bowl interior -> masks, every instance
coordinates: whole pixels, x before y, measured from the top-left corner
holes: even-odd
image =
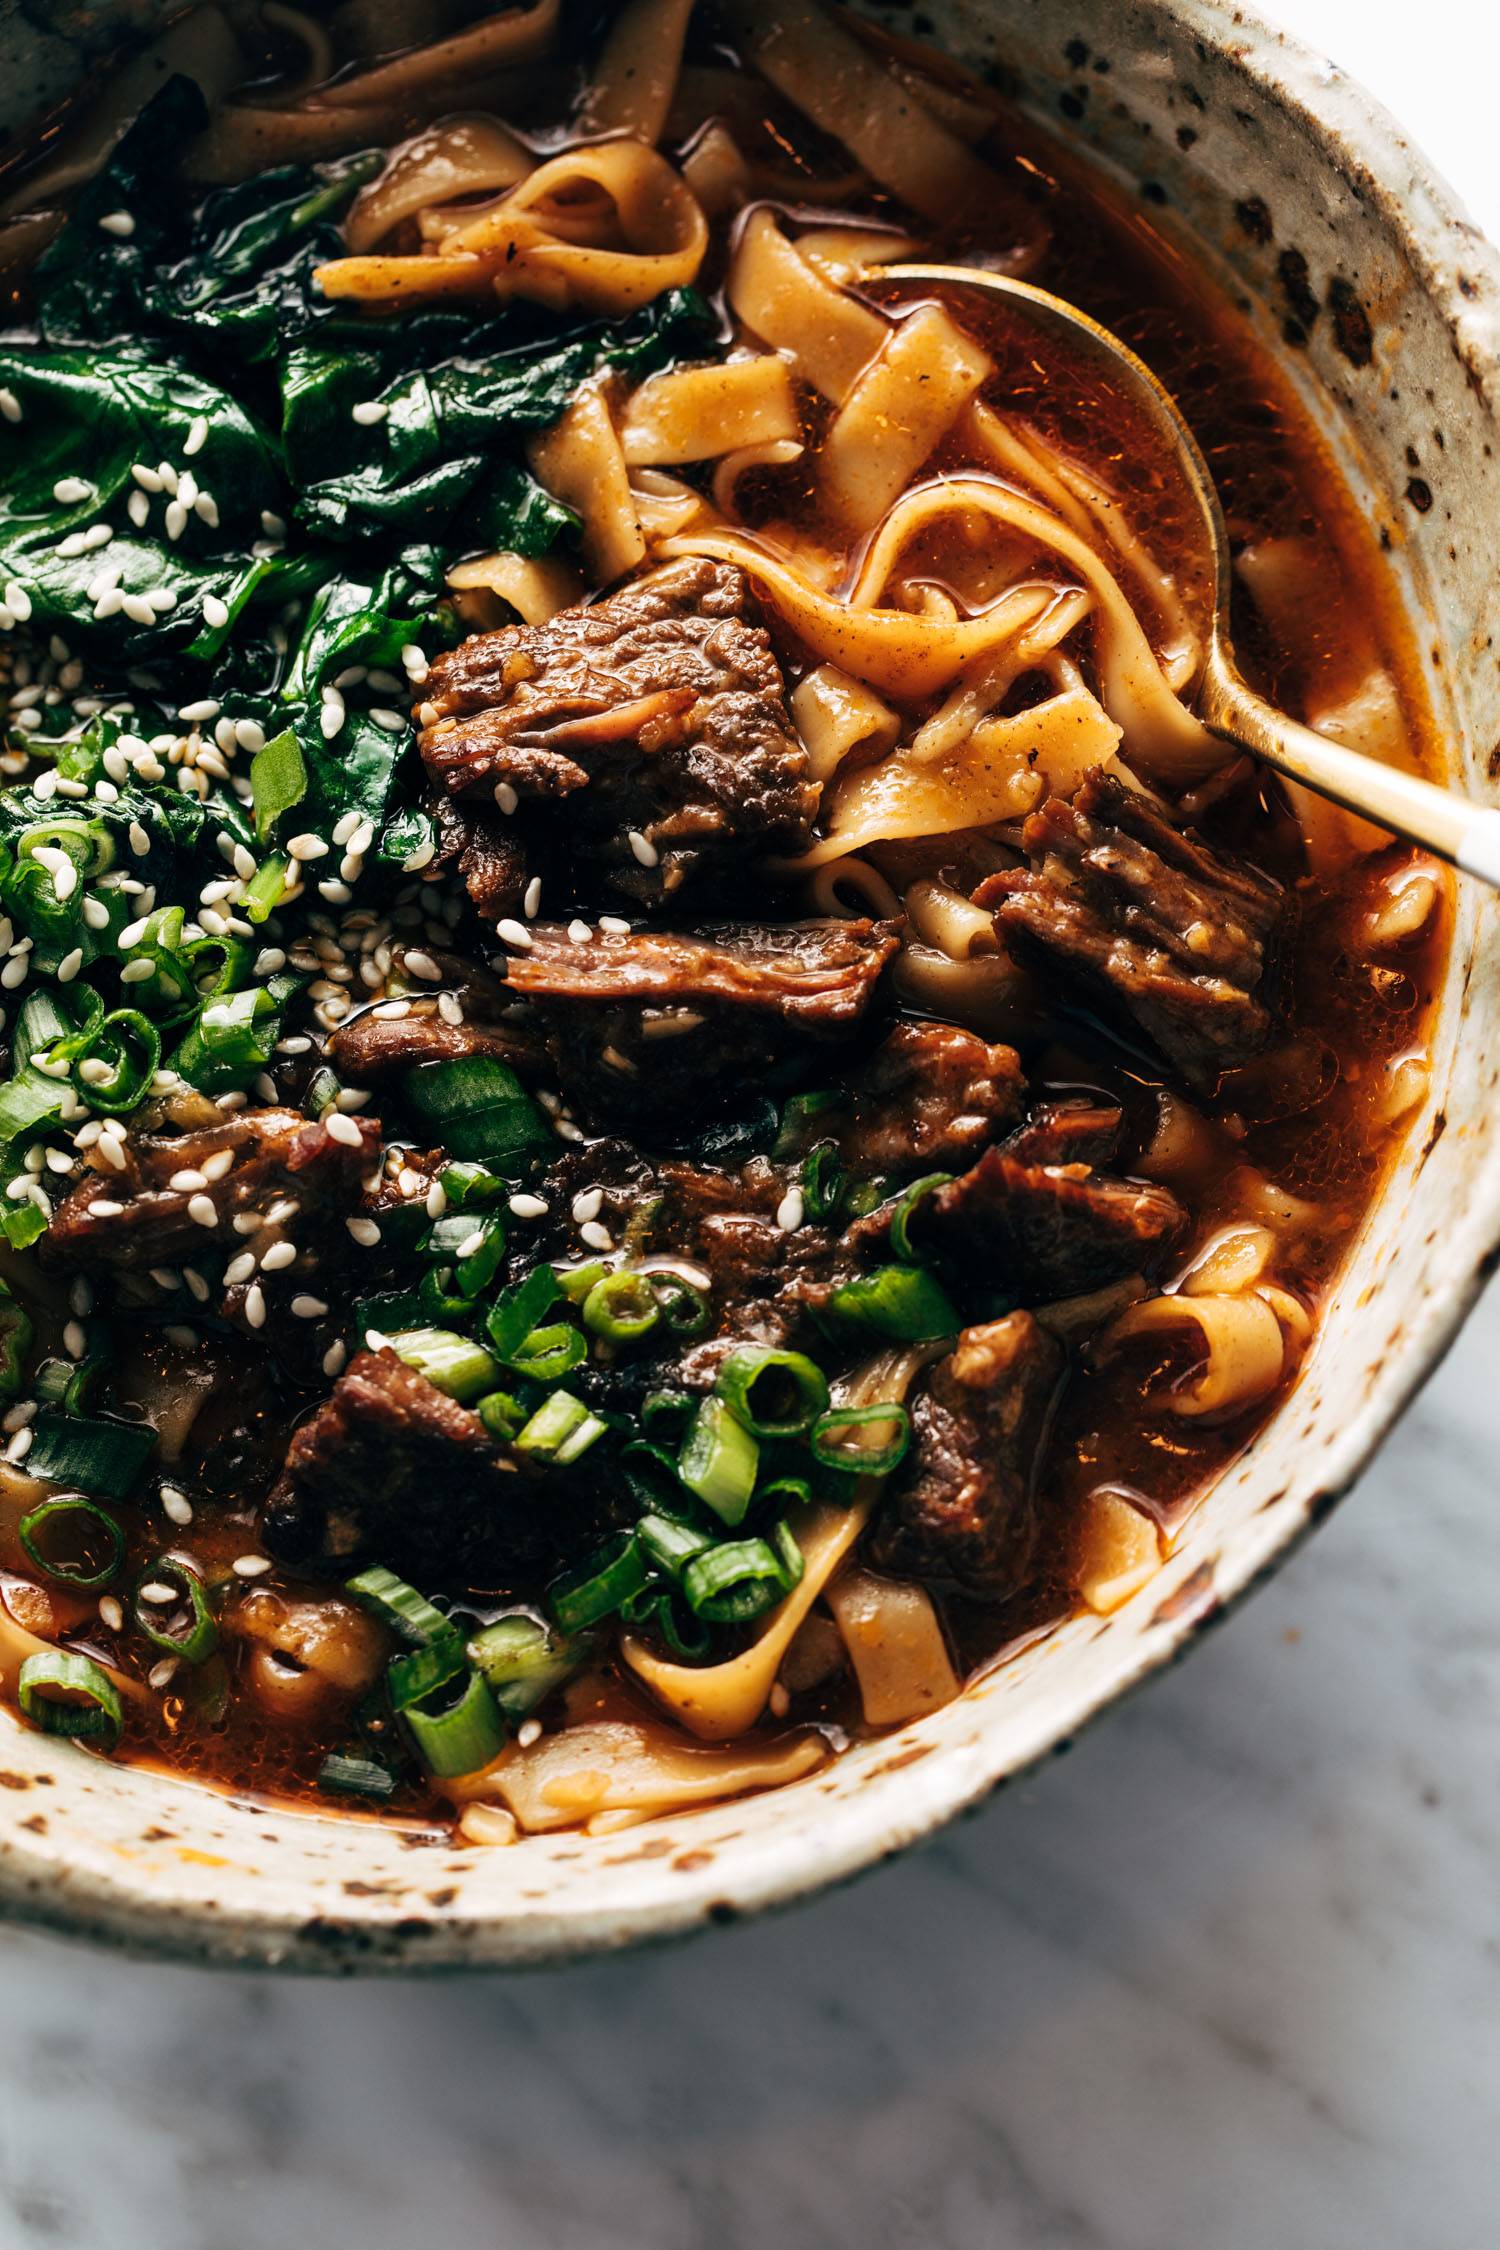
[[[1277,1562],[1338,1497],[1453,1334],[1500,1236],[1500,1169],[1490,1163],[1497,1073],[1495,911],[1466,889],[1435,1023],[1430,1100],[1345,1272],[1296,1391],[1260,1439],[1193,1516],[1160,1576],[1112,1619],[1077,1618],[930,1719],[862,1748],[791,1789],[594,1840],[564,1834],[503,1852],[422,1845],[364,1820],[300,1815],[223,1798],[174,1778],[113,1766],[30,1733],[0,1713],[0,1778],[8,1811],[0,1844],[0,1902],[29,1918],[170,1953],[334,1967],[538,1961],[668,1933],[793,1897],[885,1857],[1045,1753],[1170,1657]],[[948,0],[929,9],[940,41],[1132,181],[1160,224],[1190,233],[1269,341],[1283,340],[1290,289],[1319,309],[1286,359],[1362,506],[1388,536],[1400,596],[1431,669],[1430,690],[1458,779],[1475,794],[1493,794],[1491,746],[1500,741],[1500,676],[1491,649],[1500,624],[1484,532],[1500,515],[1495,419],[1497,265],[1393,126],[1355,86],[1255,18],[1188,0],[1076,0],[1064,19],[1044,0]],[[7,10],[7,45],[31,35]],[[908,31],[909,11],[868,11]]]

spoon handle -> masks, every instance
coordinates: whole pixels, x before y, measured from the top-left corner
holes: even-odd
[[[1280,773],[1385,829],[1420,845],[1456,867],[1500,889],[1500,812],[1335,742],[1277,711],[1223,665],[1210,663],[1200,703],[1200,715],[1207,726],[1242,746]]]

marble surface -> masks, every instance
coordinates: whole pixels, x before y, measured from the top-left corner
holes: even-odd
[[[1062,1761],[932,1846],[835,1898],[674,1951],[521,1979],[326,1987],[131,1964],[14,1933],[0,1935],[0,2250],[260,2250],[267,2242],[375,2250],[474,2242],[524,2250],[860,2250],[1474,2250],[1500,2237],[1495,2141],[1500,2092],[1499,1796],[1500,1512],[1494,1507],[1500,1293],[1492,1291],[1449,1361],[1344,1509],[1247,1610]],[[1452,67],[1460,32],[1500,59],[1498,35],[1461,0],[1427,0],[1422,45],[1395,0],[1285,0],[1284,12],[1400,109],[1492,230],[1500,230],[1500,181],[1485,69]]]

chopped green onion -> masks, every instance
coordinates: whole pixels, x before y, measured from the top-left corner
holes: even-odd
[[[420,1328],[426,1324],[427,1308],[419,1291],[415,1290],[382,1292],[356,1300],[353,1311],[359,1341],[364,1344],[372,1330],[383,1339],[397,1332]]]
[[[513,1721],[522,1721],[574,1672],[589,1650],[587,1641],[558,1639],[543,1621],[529,1614],[512,1614],[476,1631],[467,1644],[468,1659],[487,1681],[502,1711]]]
[[[387,1667],[387,1683],[392,1709],[400,1715],[457,1677],[465,1668],[464,1643],[458,1629],[450,1623],[444,1632],[425,1645],[394,1656]]]
[[[798,1154],[805,1148],[816,1120],[842,1105],[843,1098],[837,1092],[824,1090],[794,1096],[785,1104],[772,1153],[776,1159],[785,1160]]]
[[[27,1655],[19,1668],[18,1699],[23,1715],[45,1733],[114,1748],[123,1731],[124,1717],[121,1699],[115,1685],[101,1667],[87,1657],[56,1649]]]
[[[0,1231],[11,1248],[22,1250],[30,1247],[47,1231],[48,1220],[37,1204],[29,1200],[19,1203],[6,1203],[0,1207]]]
[[[707,1292],[670,1270],[650,1270],[651,1287],[668,1326],[678,1335],[689,1336],[701,1333],[708,1323],[710,1306]]]
[[[757,1441],[736,1417],[726,1400],[716,1395],[701,1401],[679,1452],[677,1467],[681,1482],[729,1525],[741,1522],[749,1504],[760,1462]]]
[[[490,1435],[503,1442],[509,1442],[527,1421],[527,1409],[514,1396],[502,1391],[494,1391],[479,1399],[475,1404],[474,1410]]]
[[[882,1476],[890,1473],[904,1457],[910,1442],[910,1418],[904,1406],[894,1403],[881,1403],[864,1406],[832,1409],[820,1417],[809,1434],[809,1444],[815,1458],[824,1466],[855,1474]],[[867,1427],[890,1427],[896,1433],[884,1446],[848,1445],[839,1440],[837,1433]]]
[[[48,1499],[21,1518],[18,1529],[21,1544],[30,1561],[47,1576],[77,1588],[90,1589],[107,1586],[117,1573],[125,1553],[126,1539],[117,1520],[95,1502],[80,1494],[67,1494]]]
[[[646,1336],[657,1324],[661,1316],[650,1279],[637,1269],[625,1268],[604,1275],[589,1291],[582,1304],[582,1320],[589,1329],[612,1342],[631,1342]]]
[[[427,1770],[439,1777],[463,1776],[489,1765],[505,1745],[505,1723],[488,1684],[478,1671],[469,1671],[460,1697],[437,1713],[415,1705],[401,1714]]]
[[[257,840],[264,846],[284,814],[301,802],[308,792],[308,774],[295,731],[289,727],[269,741],[255,754],[249,770]]]
[[[757,1507],[783,1506],[789,1504],[799,1507],[808,1506],[812,1499],[812,1487],[806,1478],[792,1474],[780,1474],[761,1485],[756,1492]]]
[[[664,1389],[656,1389],[647,1394],[640,1408],[640,1423],[646,1431],[673,1429],[680,1430],[694,1411],[694,1402],[690,1394]]]
[[[946,1292],[927,1270],[909,1265],[889,1265],[867,1275],[857,1276],[835,1287],[827,1299],[826,1312],[843,1323],[903,1341],[925,1341],[956,1333],[961,1321]]]
[[[156,1442],[156,1431],[150,1424],[83,1417],[43,1407],[32,1422],[33,1442],[25,1462],[28,1474],[111,1500],[122,1501],[130,1495]]]
[[[607,1431],[608,1425],[569,1392],[559,1390],[546,1399],[514,1438],[515,1449],[565,1466],[579,1458]]]
[[[799,1436],[829,1404],[829,1388],[823,1373],[809,1357],[798,1352],[744,1345],[728,1355],[718,1375],[716,1389],[738,1421],[758,1439]]]
[[[161,1033],[138,1008],[121,1008],[105,1014],[89,1035],[87,1043],[72,1064],[72,1075],[83,1097],[98,1113],[124,1116],[138,1106],[150,1088],[160,1064],[162,1049]],[[82,1075],[83,1064],[104,1065],[107,1076]]]
[[[838,1144],[830,1139],[818,1143],[803,1160],[800,1178],[805,1214],[816,1222],[831,1218],[837,1209],[846,1180],[846,1169]]]
[[[384,1566],[370,1566],[345,1582],[345,1592],[392,1630],[409,1646],[426,1647],[452,1629],[450,1620],[422,1595]]]
[[[520,1283],[498,1293],[486,1320],[485,1328],[491,1346],[499,1360],[509,1361],[513,1353],[524,1344],[558,1299],[560,1286],[552,1266],[542,1264],[533,1269]]]
[[[600,1258],[589,1261],[570,1265],[557,1265],[552,1268],[558,1293],[571,1304],[581,1304],[596,1284],[612,1270]]]
[[[638,1629],[655,1630],[675,1656],[690,1662],[702,1661],[712,1650],[713,1636],[708,1625],[683,1608],[670,1587],[653,1583],[622,1605],[622,1614],[626,1621]]]
[[[634,1439],[624,1446],[619,1457],[619,1464],[632,1493],[644,1508],[669,1512],[674,1508],[689,1504],[678,1475],[676,1455],[661,1445],[646,1439]]]
[[[686,1564],[696,1556],[715,1544],[711,1535],[692,1526],[659,1515],[647,1514],[636,1525],[636,1535],[649,1558],[658,1568],[674,1578],[679,1578]]]
[[[795,1567],[786,1553],[775,1550],[765,1539],[753,1539],[710,1546],[687,1562],[682,1575],[684,1597],[695,1614],[713,1623],[744,1623],[763,1613],[789,1594],[802,1575],[803,1561],[799,1550],[791,1543]]]
[[[911,1244],[909,1232],[911,1222],[920,1204],[934,1191],[951,1183],[954,1175],[944,1172],[936,1172],[918,1179],[904,1190],[892,1214],[890,1225],[890,1241],[892,1250],[899,1259],[910,1264],[922,1263],[921,1255]]]
[[[309,1082],[301,1104],[303,1115],[314,1121],[321,1120],[327,1112],[336,1106],[341,1087],[337,1074],[329,1067],[323,1066],[316,1071]]]
[[[451,1271],[457,1296],[472,1300],[481,1294],[495,1278],[504,1252],[506,1240],[505,1227],[497,1214],[480,1217],[460,1212],[441,1218],[431,1228],[421,1247],[443,1269]]]
[[[380,1801],[387,1800],[395,1793],[397,1779],[389,1769],[374,1760],[343,1753],[331,1753],[322,1760],[316,1779],[318,1786],[327,1791]]]
[[[396,1355],[421,1374],[438,1389],[462,1404],[469,1404],[495,1387],[499,1371],[496,1360],[478,1343],[453,1331],[435,1328],[419,1328],[391,1333],[388,1340]]]
[[[408,1107],[455,1158],[482,1160],[504,1170],[523,1170],[533,1158],[556,1145],[545,1117],[523,1089],[513,1071],[492,1056],[477,1055],[420,1065],[404,1074],[403,1091]]]
[[[240,910],[253,925],[260,926],[275,911],[286,891],[289,871],[288,861],[279,854],[265,859],[250,879],[240,902]]]
[[[457,1209],[491,1204],[507,1197],[511,1191],[509,1181],[483,1164],[469,1161],[449,1164],[440,1176],[449,1205]]]
[[[209,999],[171,1058],[171,1067],[199,1091],[211,1093],[242,1088],[271,1062],[280,1033],[281,1011],[268,987],[260,985]]]
[[[132,1604],[133,1624],[153,1646],[197,1666],[212,1654],[218,1643],[218,1628],[209,1604],[206,1590],[198,1572],[172,1557],[161,1557],[138,1580]],[[143,1602],[140,1589],[153,1581],[176,1588],[183,1600],[170,1612]]]
[[[541,1383],[559,1382],[587,1357],[587,1346],[582,1334],[576,1329],[560,1323],[535,1329],[521,1347],[510,1354],[507,1364],[520,1376]]]
[[[564,1633],[572,1634],[614,1613],[647,1583],[647,1565],[640,1546],[633,1533],[625,1533],[599,1551],[585,1565],[554,1580],[546,1590],[546,1601],[553,1620]]]

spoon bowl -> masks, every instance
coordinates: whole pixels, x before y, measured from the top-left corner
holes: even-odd
[[[1196,685],[1195,715],[1206,729],[1299,784],[1500,889],[1500,812],[1331,740],[1277,709],[1244,681],[1236,662],[1230,628],[1231,558],[1227,525],[1218,493],[1196,438],[1172,395],[1126,343],[1067,301],[1027,282],[983,269],[942,263],[904,262],[870,269],[867,279],[931,282],[972,289],[1005,302],[1038,331],[1063,338],[1074,353],[1082,351],[1104,369],[1173,461],[1201,530],[1212,593],[1203,659]]]

